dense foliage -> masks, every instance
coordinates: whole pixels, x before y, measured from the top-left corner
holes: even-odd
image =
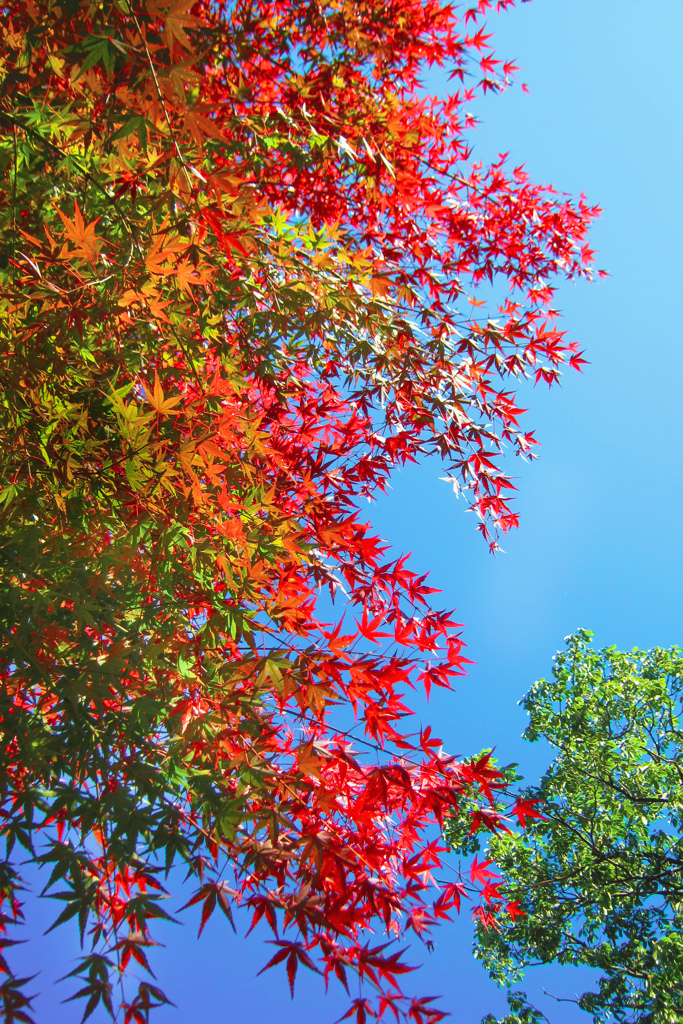
[[[3,873],[4,925],[21,918],[18,846],[49,871],[48,889],[60,902],[59,923],[75,918],[86,946],[78,977],[87,1015],[99,1005],[118,1015],[112,982],[131,960],[146,968],[151,922],[162,915],[160,871],[184,860],[194,878],[203,925],[217,906],[230,918],[238,903],[271,925],[292,986],[299,963],[343,982],[354,971],[379,993],[353,1001],[356,1020],[388,1012],[430,1024],[442,1016],[429,999],[405,999],[396,979],[409,968],[371,927],[393,940],[412,929],[420,935],[478,884],[478,875],[430,888],[441,857],[433,826],[464,801],[487,807],[505,781],[486,758],[464,765],[445,755],[429,730],[401,729],[408,687],[447,686],[463,669],[462,643],[451,614],[429,606],[430,588],[399,559],[390,558],[359,515],[359,502],[384,486],[392,467],[434,451],[444,459],[454,485],[468,492],[487,541],[516,524],[498,457],[505,442],[522,455],[534,452],[508,381],[530,375],[550,383],[580,355],[557,329],[551,305],[553,278],[587,274],[586,230],[595,211],[530,183],[524,171],[472,165],[465,136],[471,89],[499,89],[512,69],[494,60],[481,20],[490,2],[461,13],[434,0],[166,2],[162,0],[2,0],[0,85],[1,371],[0,438],[1,830],[8,847]],[[146,982],[122,990],[124,1021],[143,1021],[165,994]],[[31,1018],[25,991],[5,960],[0,998],[8,1021]],[[424,95],[419,75],[434,64],[447,68],[458,92],[443,102]],[[498,311],[483,309],[476,285],[499,280],[513,291]]]
[[[534,816],[525,831],[495,836],[489,847],[505,877],[504,894],[521,904],[513,918],[500,917],[497,929],[478,929],[475,951],[498,983],[512,985],[522,977],[525,966],[554,962],[595,968],[597,990],[584,993],[577,1002],[597,1022],[637,1022],[641,1024],[675,1024],[683,1019],[683,816],[683,725],[680,718],[683,693],[683,653],[679,649],[623,652],[612,647],[596,652],[590,645],[591,633],[582,630],[568,639],[567,650],[557,656],[552,681],[537,681],[523,701],[530,716],[526,739],[546,739],[557,755],[539,784],[523,795]],[[510,1022],[532,1024],[543,1016],[518,992],[512,993]]]

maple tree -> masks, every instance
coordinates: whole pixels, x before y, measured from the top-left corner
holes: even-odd
[[[471,162],[466,107],[476,90],[501,89],[514,69],[494,58],[483,21],[490,0],[461,12],[432,0],[185,2],[2,0],[0,88],[2,395],[0,413],[1,831],[8,848],[2,874],[3,928],[22,919],[16,843],[49,872],[48,891],[63,905],[57,924],[74,919],[90,945],[74,973],[87,1018],[99,1005],[126,1022],[142,1022],[167,998],[151,979],[117,985],[131,963],[147,970],[152,920],[162,917],[163,870],[184,861],[197,885],[189,902],[202,904],[202,927],[217,908],[231,920],[237,904],[269,922],[292,989],[299,964],[346,984],[354,972],[377,994],[355,1000],[348,1013],[359,1022],[381,1015],[434,1024],[444,1015],[429,998],[404,997],[398,981],[409,968],[390,943],[411,930],[421,936],[467,896],[484,893],[474,912],[485,920],[496,904],[480,866],[432,890],[442,866],[437,825],[460,808],[494,829],[503,823],[493,795],[507,783],[486,757],[464,764],[445,754],[429,730],[405,730],[407,688],[448,686],[466,665],[456,621],[430,604],[432,589],[400,559],[391,558],[360,516],[359,502],[384,487],[392,468],[434,451],[445,461],[450,481],[468,494],[488,544],[516,524],[499,458],[504,445],[531,456],[536,440],[522,426],[510,379],[557,380],[562,364],[581,365],[577,344],[566,341],[551,307],[555,277],[588,275],[592,256],[585,237],[595,210],[530,182],[524,170]],[[30,1021],[30,998],[3,955],[0,999],[6,1020]],[[434,64],[447,67],[458,91],[444,101],[425,96],[419,75]],[[503,281],[513,291],[489,313],[476,286]]]

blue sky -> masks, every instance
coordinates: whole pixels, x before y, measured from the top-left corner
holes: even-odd
[[[442,604],[457,609],[474,666],[453,695],[439,693],[418,709],[453,753],[470,754],[493,744],[504,762],[516,760],[530,780],[547,766],[547,750],[521,742],[525,716],[516,703],[536,678],[550,673],[552,655],[578,625],[594,629],[597,644],[623,647],[683,644],[682,435],[683,342],[679,325],[683,304],[682,108],[683,4],[676,0],[534,0],[489,20],[500,55],[521,65],[517,81],[529,83],[529,96],[518,87],[473,106],[481,120],[474,151],[486,161],[507,150],[514,164],[524,163],[534,179],[587,198],[605,209],[591,239],[610,278],[592,285],[565,285],[557,296],[567,330],[585,349],[590,365],[566,378],[561,388],[526,389],[527,421],[543,444],[540,460],[530,465],[514,460],[510,468],[518,478],[521,528],[504,542],[505,554],[492,558],[476,532],[474,519],[455,498],[436,462],[410,468],[395,476],[391,491],[369,510],[374,526],[399,552],[413,551],[413,569],[430,572],[432,584],[443,589]],[[302,978],[292,1003],[283,973],[255,976],[269,954],[257,937],[235,938],[224,923],[213,918],[199,943],[191,924],[159,933],[167,947],[153,955],[160,983],[180,1007],[159,1013],[158,1024],[332,1024],[348,1005],[343,991],[325,996],[317,978]],[[471,957],[469,914],[438,932],[434,954],[413,948],[413,959],[425,965],[408,983],[418,993],[439,994],[457,1024],[478,1024],[484,1013],[503,1011],[505,999]],[[79,1021],[77,1005],[59,1006],[67,992],[48,983],[77,945],[63,928],[20,954],[27,973],[44,972],[32,985],[46,993],[36,1004],[40,1024]],[[555,1024],[584,1019],[573,1007],[543,997],[542,986],[562,997],[583,991],[583,979],[563,969],[530,975],[526,988]],[[46,925],[54,916],[54,904],[37,908]]]

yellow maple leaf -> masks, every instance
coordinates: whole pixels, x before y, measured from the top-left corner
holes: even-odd
[[[157,372],[155,370],[155,385],[152,393],[150,394],[148,389],[146,389],[148,400],[159,416],[169,415],[180,400],[180,396],[173,398],[167,398],[161,388]]]

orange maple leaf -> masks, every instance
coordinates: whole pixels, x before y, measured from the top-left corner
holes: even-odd
[[[208,272],[210,267],[204,265],[196,267],[188,260],[183,260],[178,266],[176,270],[176,279],[180,288],[184,293],[188,294],[191,288],[200,285],[208,284],[210,279]]]
[[[87,259],[92,263],[102,247],[104,240],[96,235],[95,227],[101,218],[97,218],[91,223],[86,225],[77,202],[75,199],[74,204],[74,220],[72,221],[58,209],[57,211],[64,225],[66,238],[76,243],[76,247],[68,251],[68,256],[75,256]]]
[[[188,11],[193,7],[195,0],[179,0],[167,12],[164,5],[157,0],[147,0],[147,10],[153,16],[159,17],[164,23],[166,35],[170,53],[173,53],[174,40],[190,52],[194,52],[191,43],[185,32],[185,28],[190,28],[199,23],[199,19],[189,14]]]

